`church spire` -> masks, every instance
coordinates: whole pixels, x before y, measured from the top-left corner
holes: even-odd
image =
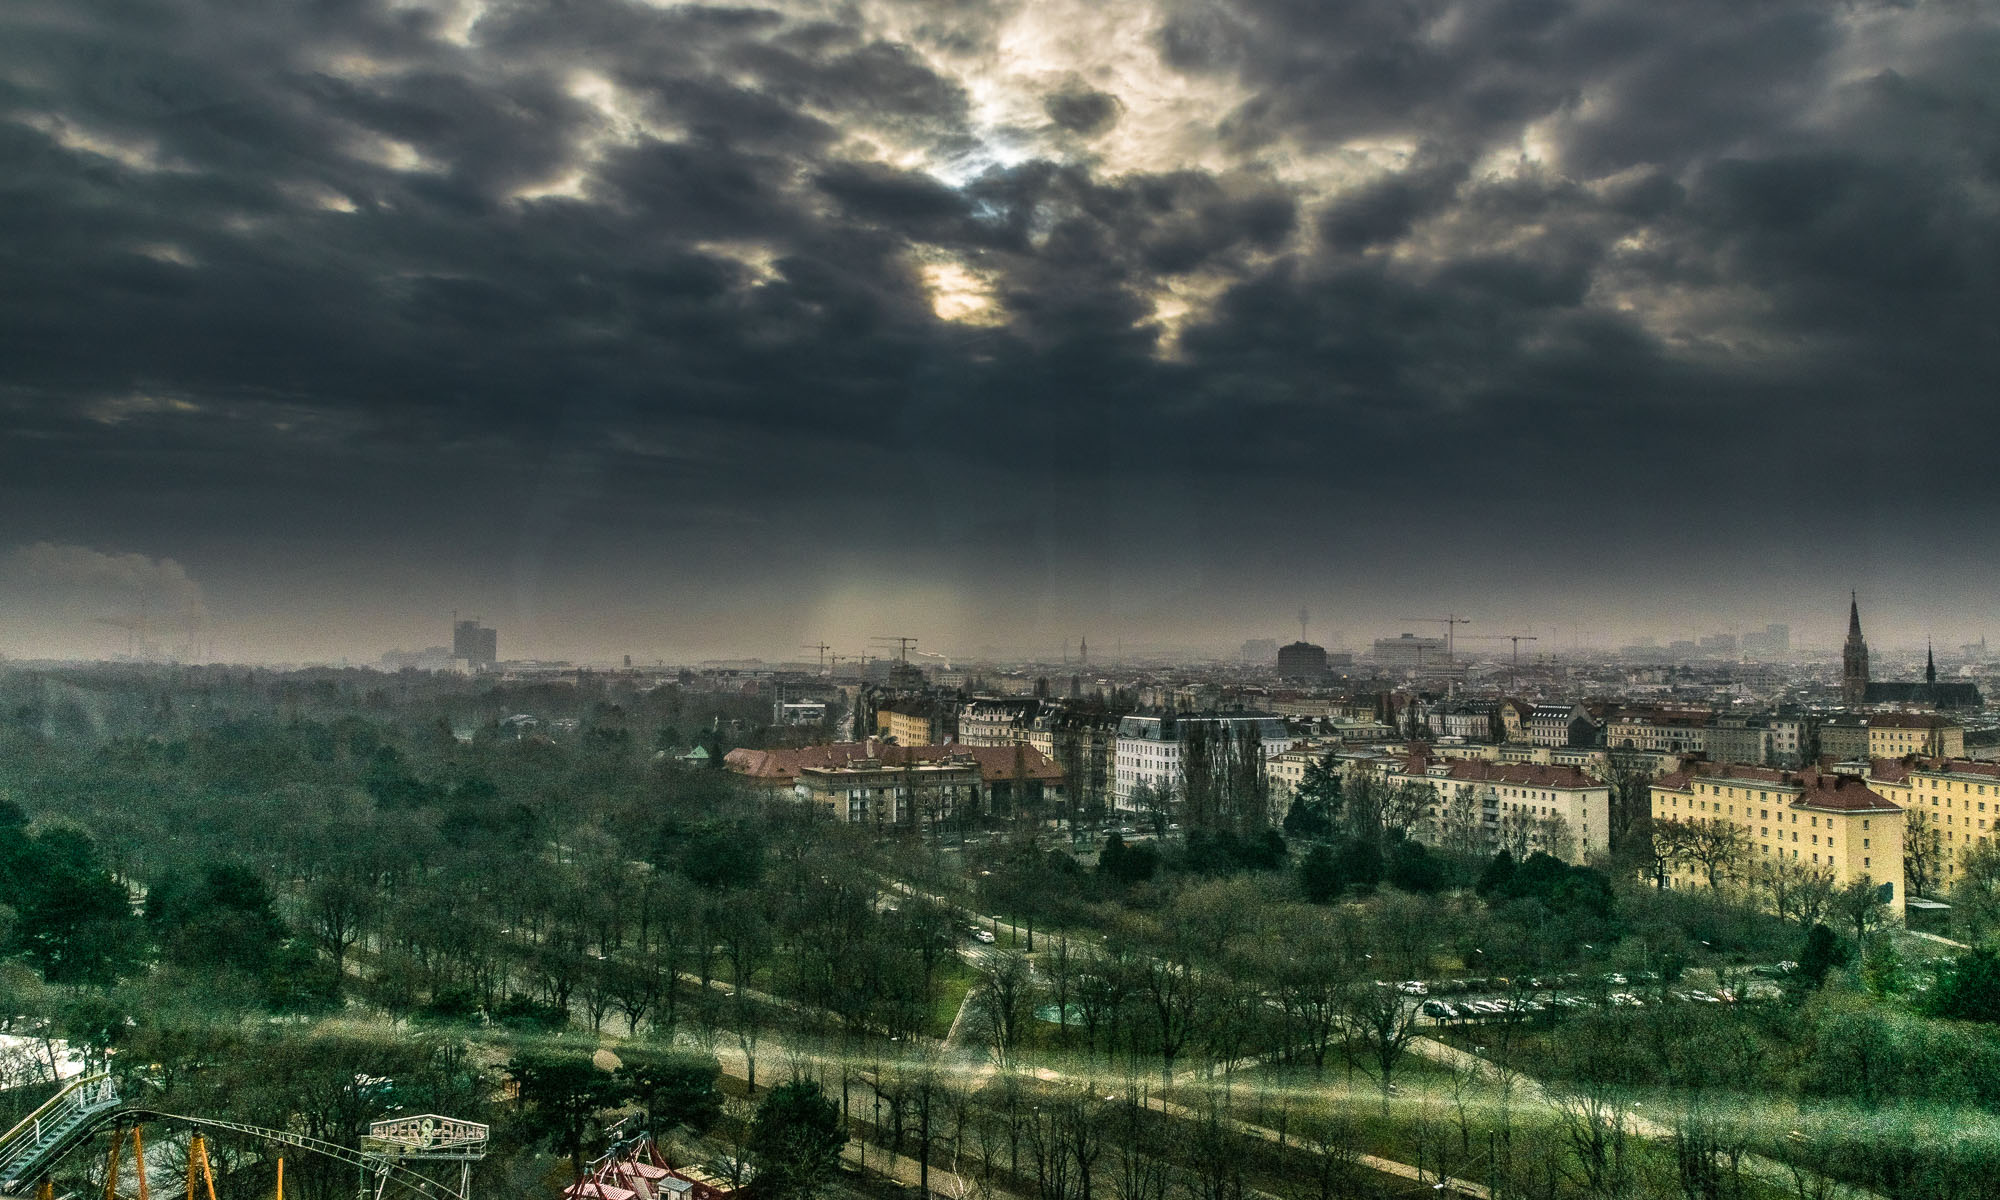
[[[1930,640],[1927,637],[1927,656],[1925,678],[1927,685],[1934,685],[1936,681],[1936,671],[1933,652]]]
[[[1858,613],[1858,596],[1851,591],[1849,629],[1843,650],[1841,687],[1843,702],[1854,707],[1865,703],[1869,680],[1868,649],[1862,634]]]

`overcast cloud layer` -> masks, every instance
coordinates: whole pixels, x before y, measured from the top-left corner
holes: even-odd
[[[1445,605],[1508,626],[1687,633],[1788,620],[1833,640],[1856,586],[1884,635],[1976,637],[1999,589],[2000,23],[1991,4],[1608,0],[1493,2],[792,0],[734,5],[16,0],[0,8],[0,500],[17,563],[169,563],[196,592],[217,655],[292,658],[436,643],[454,606],[501,623],[506,654],[688,656],[907,632],[954,649],[1278,635],[1301,602],[1357,643]],[[0,652],[113,652],[129,595],[58,604],[16,578]]]

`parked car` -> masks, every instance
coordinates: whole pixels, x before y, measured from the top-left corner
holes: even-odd
[[[980,929],[973,932],[973,937],[980,942],[987,944],[992,944],[996,942],[996,937],[990,930]]]
[[[1420,996],[1427,995],[1429,990],[1424,982],[1412,980],[1403,982],[1397,985],[1399,991],[1407,995]]]

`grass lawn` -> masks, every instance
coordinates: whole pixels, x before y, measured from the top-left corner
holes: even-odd
[[[941,1039],[948,1033],[967,994],[977,978],[971,968],[961,960],[954,958],[941,967],[937,976],[937,995],[932,1007],[929,1025],[924,1031],[927,1035]]]

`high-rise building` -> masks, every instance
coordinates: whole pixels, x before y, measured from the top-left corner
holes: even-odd
[[[1769,623],[1762,632],[1752,631],[1743,634],[1740,643],[1742,652],[1750,657],[1769,658],[1785,657],[1790,651],[1790,633],[1788,624]]]
[[[1283,678],[1301,680],[1318,680],[1327,673],[1328,659],[1325,648],[1301,641],[1281,647],[1277,652],[1276,659],[1277,673]]]
[[[477,619],[455,621],[453,633],[453,657],[465,660],[475,670],[492,668],[497,662],[497,629],[480,625]]]
[[[1447,647],[1445,639],[1405,633],[1396,638],[1379,638],[1373,644],[1373,656],[1378,664],[1391,669],[1417,669],[1427,666],[1439,666],[1445,663]]]
[[[1867,645],[1863,637],[1858,615],[1858,597],[1851,592],[1850,623],[1842,655],[1842,696],[1845,703],[1858,706],[1866,701],[1869,681],[1869,657]]]

